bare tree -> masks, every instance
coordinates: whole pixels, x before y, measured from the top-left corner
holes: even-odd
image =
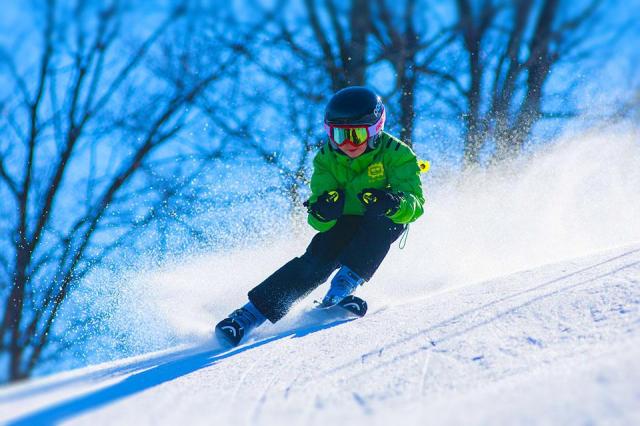
[[[0,123],[3,143],[0,147],[0,223],[2,316],[0,326],[0,353],[6,362],[7,379],[13,381],[28,377],[45,357],[51,342],[64,341],[64,324],[53,327],[66,299],[84,278],[116,251],[131,245],[145,225],[152,223],[176,200],[183,197],[184,190],[202,171],[205,162],[221,154],[223,142],[207,147],[181,142],[179,137],[195,116],[193,106],[204,90],[223,77],[235,56],[221,54],[205,64],[198,64],[194,55],[189,55],[190,44],[188,34],[182,46],[170,42],[171,31],[189,31],[188,20],[189,9],[183,5],[175,6],[138,44],[128,28],[133,28],[130,16],[118,0],[97,7],[79,1],[71,10],[53,0],[46,0],[44,9],[45,21],[39,40],[32,41],[39,49],[36,66],[27,67],[15,48],[0,46],[2,78],[11,81],[14,92],[2,95],[3,102]]]
[[[265,31],[264,40],[254,44],[234,38],[227,40],[228,45],[245,61],[237,70],[237,78],[230,82],[232,98],[227,104],[213,108],[208,100],[216,98],[216,92],[208,91],[198,104],[221,132],[241,146],[244,154],[249,150],[279,177],[280,184],[263,188],[257,194],[277,193],[288,198],[292,214],[301,204],[301,191],[308,180],[308,166],[311,155],[322,139],[321,116],[324,104],[332,89],[337,90],[349,84],[363,84],[366,67],[363,46],[366,42],[368,19],[368,2],[359,2],[363,9],[349,16],[348,23],[337,15],[344,7],[331,0],[321,3],[305,1],[302,15],[290,21],[286,13],[291,3],[283,0],[267,10],[258,2],[250,2],[256,17],[255,21],[244,22],[249,34],[261,29]],[[363,32],[350,32],[350,25],[362,26]],[[252,85],[245,84],[251,78]]]
[[[450,46],[456,35],[452,28],[437,20],[430,12],[428,2],[416,0],[408,0],[402,3],[377,0],[374,5],[372,15],[372,32],[378,45],[378,52],[373,62],[388,61],[395,71],[395,85],[386,97],[387,99],[397,93],[399,100],[400,139],[412,146],[416,115],[416,99],[418,95],[420,79],[426,75],[438,74],[435,65],[446,48]],[[433,22],[434,28],[428,28]]]
[[[323,64],[330,78],[333,93],[346,86],[355,85],[363,85],[365,81],[365,74],[367,67],[367,40],[371,29],[370,4],[369,0],[352,0],[349,4],[341,3],[339,7],[334,0],[325,0],[321,4],[312,0],[305,0],[305,7],[308,17],[308,21],[313,32],[314,40],[322,55],[317,58],[319,64]],[[290,43],[295,43],[291,33],[282,25],[283,33]],[[324,6],[326,24],[323,20],[318,6]]]
[[[458,32],[461,38],[466,57],[456,71],[433,73],[434,77],[439,78],[443,84],[453,87],[464,102],[465,165],[471,165],[479,163],[480,151],[490,142],[495,143],[494,160],[509,158],[518,154],[531,134],[533,126],[541,119],[548,117],[571,116],[571,111],[555,112],[545,111],[543,107],[545,87],[550,78],[552,69],[564,61],[575,64],[595,51],[593,41],[594,30],[601,21],[603,4],[601,0],[589,1],[579,9],[570,3],[559,0],[547,0],[536,2],[521,0],[509,3],[486,0],[476,3],[465,0],[457,0]]]

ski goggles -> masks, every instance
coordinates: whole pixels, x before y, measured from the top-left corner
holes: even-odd
[[[385,116],[385,112],[384,110],[377,123],[371,126],[343,125],[337,125],[325,123],[325,130],[332,141],[339,146],[349,143],[356,146],[366,143],[370,138],[379,134],[384,129]]]

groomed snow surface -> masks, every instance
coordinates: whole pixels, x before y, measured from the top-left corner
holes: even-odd
[[[16,425],[60,423],[86,425],[119,424],[329,424],[640,424],[640,244],[566,262],[550,265],[477,284],[441,291],[423,299],[396,305],[372,306],[369,315],[359,320],[320,316],[313,312],[300,312],[287,324],[288,330],[269,325],[262,327],[256,338],[233,350],[223,350],[213,345],[163,352],[66,373],[0,390],[0,420]]]
[[[411,424],[493,425],[532,424],[585,425],[640,425],[640,146],[636,136],[592,136],[558,142],[514,170],[477,172],[436,183],[427,180],[427,213],[412,226],[405,251],[394,247],[372,281],[357,291],[369,302],[369,313],[362,319],[352,320],[313,311],[312,299],[321,297],[326,287],[319,288],[277,325],[265,324],[241,347],[224,351],[211,338],[213,324],[245,301],[247,291],[278,267],[304,250],[312,232],[237,251],[196,258],[177,259],[160,270],[137,270],[123,274],[120,282],[93,283],[99,288],[112,289],[115,300],[103,295],[94,301],[110,309],[108,328],[122,345],[147,354],[0,388],[0,422],[17,425],[62,423],[84,425],[198,424],[269,425],[294,424],[342,425]],[[160,347],[174,347],[162,352],[151,352]]]

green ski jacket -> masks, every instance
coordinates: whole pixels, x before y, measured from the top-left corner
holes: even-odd
[[[336,151],[327,141],[313,160],[314,169],[310,184],[312,193],[309,202],[313,203],[326,191],[339,189],[344,191],[345,200],[343,215],[364,215],[365,209],[356,195],[366,188],[386,189],[403,195],[399,210],[389,218],[394,222],[400,224],[406,224],[414,221],[423,214],[424,199],[420,177],[420,170],[416,156],[410,147],[384,131],[376,148],[353,159]],[[308,223],[318,231],[325,232],[333,227],[337,221],[322,222],[309,213]]]

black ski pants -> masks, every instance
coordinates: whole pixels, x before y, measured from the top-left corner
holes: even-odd
[[[344,264],[367,281],[371,278],[388,252],[391,245],[403,232],[405,225],[396,224],[386,217],[345,215],[339,218],[334,226],[328,231],[316,234],[303,255],[291,260],[250,291],[248,295],[250,301],[273,323],[281,319],[289,310],[294,303],[306,296],[329,278],[332,272]]]

